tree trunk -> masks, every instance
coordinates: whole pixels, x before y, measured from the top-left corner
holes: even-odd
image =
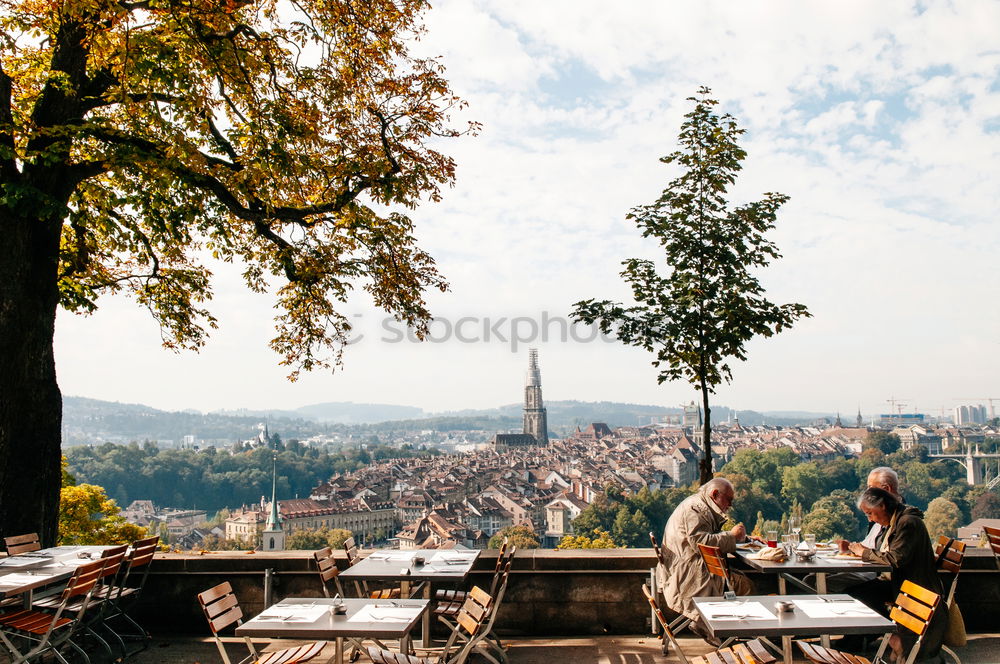
[[[711,446],[711,412],[709,404],[709,394],[706,383],[702,379],[701,388],[704,414],[702,443],[704,447],[704,455],[700,463],[700,483],[703,485],[714,477],[714,473]]]
[[[37,531],[44,546],[54,545],[57,537],[59,497],[61,482],[61,427],[62,401],[56,378],[53,345],[56,311],[59,299],[57,283],[60,229],[60,222],[20,216],[5,207],[0,207],[0,538]]]

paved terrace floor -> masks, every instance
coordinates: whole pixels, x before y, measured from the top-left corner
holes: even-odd
[[[654,637],[607,636],[603,637],[512,639],[504,641],[509,644],[508,654],[509,664],[558,664],[564,662],[575,664],[676,664],[680,661],[675,654],[664,656],[660,654],[660,641]],[[139,664],[222,664],[214,642],[205,638],[171,637],[167,639],[155,638],[151,648],[129,660]],[[955,649],[963,664],[1000,664],[1000,634],[971,634],[967,647]],[[690,657],[710,651],[710,647],[702,640],[688,637],[679,639],[685,654]],[[230,655],[246,655],[245,647],[240,639],[226,638]],[[292,641],[254,641],[265,649],[279,649],[297,643]],[[323,662],[333,655],[332,645],[314,661]],[[359,661],[363,664],[370,661],[363,656]],[[487,662],[482,658],[476,658],[475,662]],[[795,661],[807,661],[800,657]]]

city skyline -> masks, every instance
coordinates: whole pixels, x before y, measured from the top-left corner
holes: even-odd
[[[421,52],[441,56],[457,92],[470,103],[462,117],[484,122],[482,135],[443,143],[458,162],[457,184],[440,203],[413,210],[419,239],[451,282],[452,292],[427,296],[431,311],[451,325],[451,336],[441,343],[413,344],[360,296],[344,307],[365,337],[346,350],[344,371],[312,373],[293,385],[266,344],[273,334],[271,300],[239,286],[239,266],[217,265],[216,297],[211,305],[221,324],[201,354],[165,352],[154,324],[138,305],[109,297],[89,319],[60,312],[56,339],[57,367],[63,394],[140,403],[163,409],[287,408],[333,400],[411,405],[433,412],[515,403],[522,391],[527,346],[537,345],[546,373],[546,400],[616,401],[673,406],[698,398],[684,383],[657,385],[648,354],[613,343],[575,340],[556,322],[549,341],[527,340],[512,353],[512,319],[564,321],[574,301],[591,297],[626,298],[617,273],[624,258],[656,256],[625,217],[630,208],[653,201],[674,173],[656,160],[673,150],[686,98],[704,83],[747,131],[742,144],[750,153],[732,200],[740,202],[774,190],[791,195],[772,236],[785,256],[761,274],[771,300],[807,304],[815,317],[776,337],[751,342],[748,362],[735,365],[733,385],[723,385],[712,402],[740,410],[840,411],[843,418],[891,411],[890,399],[931,416],[996,396],[990,377],[997,374],[1000,313],[988,305],[1000,281],[990,266],[1000,246],[994,173],[1000,171],[1000,56],[991,45],[1000,10],[994,3],[970,2],[953,9],[942,3],[771,3],[765,7],[646,3],[611,8],[600,3],[490,4],[443,1],[429,11]],[[465,318],[466,340],[455,337],[455,326]]]

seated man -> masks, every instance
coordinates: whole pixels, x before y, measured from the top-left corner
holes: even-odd
[[[736,543],[744,541],[747,533],[743,524],[738,524],[729,531],[719,531],[735,496],[732,484],[724,478],[714,478],[702,486],[697,493],[685,499],[672,513],[666,525],[663,538],[663,552],[667,562],[666,579],[663,592],[667,606],[691,619],[693,631],[708,638],[709,632],[702,622],[692,599],[701,596],[722,596],[724,589],[724,581],[708,571],[697,545],[702,544],[719,547],[721,554],[734,553]],[[733,588],[740,595],[752,594],[752,583],[743,574],[731,573]]]

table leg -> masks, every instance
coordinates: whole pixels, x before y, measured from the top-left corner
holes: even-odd
[[[824,595],[827,593],[827,581],[825,572],[818,572],[816,575],[816,580],[817,594]],[[831,643],[830,636],[825,634],[821,636],[821,645],[826,648],[831,648]]]
[[[787,590],[786,581],[783,574],[778,573],[778,585],[779,595],[787,595]]]
[[[782,636],[782,647],[784,664],[793,664],[792,649],[792,636]]]
[[[335,651],[333,661],[334,659],[335,664],[344,664],[344,640],[342,636],[336,636],[335,639]]]
[[[409,581],[405,580],[400,582],[400,595],[401,599],[410,599],[410,591],[411,585]]]
[[[428,606],[427,610],[424,613],[422,621],[421,636],[421,643],[422,647],[427,648],[431,647],[431,635],[430,637],[431,623],[432,607]],[[431,583],[429,579],[424,586],[424,598],[429,601],[432,597]]]

